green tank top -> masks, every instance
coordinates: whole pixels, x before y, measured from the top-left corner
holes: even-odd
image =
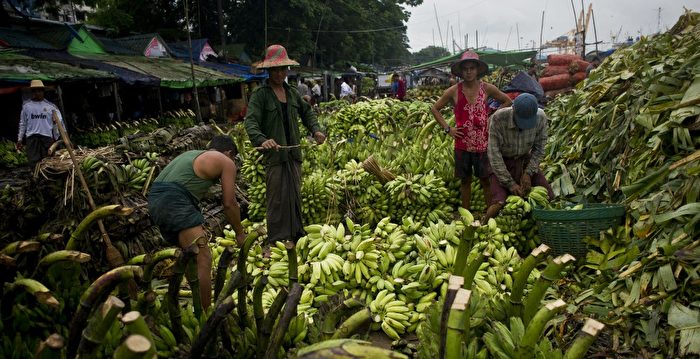
[[[170,162],[157,177],[154,182],[172,182],[177,183],[185,187],[198,201],[206,194],[208,190],[217,180],[202,179],[195,174],[193,167],[193,160],[206,151],[202,150],[192,150],[183,153]]]

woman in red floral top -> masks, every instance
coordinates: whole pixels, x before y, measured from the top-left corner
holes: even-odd
[[[452,73],[463,80],[447,89],[432,108],[432,113],[445,132],[455,139],[455,176],[461,179],[460,191],[462,206],[470,210],[472,174],[477,176],[485,193],[486,203],[490,201],[487,152],[489,110],[487,102],[488,98],[493,98],[501,103],[501,107],[509,107],[512,103],[511,99],[495,86],[480,80],[488,71],[488,67],[486,63],[480,60],[478,54],[472,51],[467,51],[462,54],[460,60],[451,65]],[[439,111],[449,103],[454,104],[456,127],[450,127]]]

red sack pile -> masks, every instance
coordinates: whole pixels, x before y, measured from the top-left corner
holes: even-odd
[[[580,56],[572,54],[550,54],[547,58],[548,65],[543,71],[542,76],[539,81],[546,95],[556,95],[568,91],[579,82],[586,78],[586,69],[590,63],[583,60]]]

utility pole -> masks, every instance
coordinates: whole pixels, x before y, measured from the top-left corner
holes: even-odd
[[[433,47],[436,47],[434,32],[434,27],[432,30],[432,37]]]
[[[661,12],[662,8],[660,7],[658,8],[657,19],[657,33],[661,33]]]
[[[438,17],[435,2],[434,5],[434,11],[437,25],[441,43],[441,45],[443,48],[445,47],[442,36],[441,31],[441,29]]]
[[[539,53],[541,54],[542,49],[543,29],[544,22],[545,10],[543,10],[542,13],[541,22],[541,26],[539,44]],[[533,41],[533,48],[534,46],[534,39]]]
[[[518,50],[522,49],[521,48],[520,44],[519,27],[517,22],[516,25],[516,34],[517,38]]]
[[[598,44],[597,31],[594,12],[591,8],[591,12],[593,23],[594,37],[595,45],[596,55],[598,55]]]
[[[453,51],[451,52],[455,53],[456,52],[455,48],[455,44],[454,35],[453,27],[449,28],[451,29],[452,37],[452,49]]]
[[[582,23],[581,30],[581,42],[582,50],[581,57],[585,59],[586,53],[586,33],[587,21],[584,20],[584,0],[581,0],[581,25]]]
[[[184,1],[184,10],[186,22],[189,54],[191,74],[192,84],[194,95],[196,113],[197,121],[198,123],[202,121],[201,111],[199,105],[198,92],[196,84],[196,80],[195,76],[193,55],[192,53],[191,32],[190,23],[188,9],[188,1]]]
[[[476,42],[475,46],[475,50],[478,50],[478,30],[476,30],[476,38],[475,42]]]

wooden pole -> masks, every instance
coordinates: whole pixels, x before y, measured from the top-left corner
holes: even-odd
[[[75,157],[72,144],[69,137],[57,115],[55,109],[52,113],[53,122],[57,127],[67,150],[75,171],[78,175],[79,180],[86,194],[90,207],[93,211],[97,208],[92,196],[88,185],[84,177],[80,166]],[[108,234],[101,219],[97,221],[104,242],[106,246],[106,256],[110,265],[113,267],[119,266],[125,263],[121,254],[112,244]]]
[[[188,48],[189,52],[190,65],[192,84],[194,98],[195,102],[196,116],[198,123],[202,121],[198,92],[195,75],[194,66],[194,61],[192,52],[192,48],[190,28],[190,24],[188,12],[188,1],[184,1],[184,8],[187,31]]]
[[[541,55],[542,48],[543,44],[542,45],[543,33],[544,18],[545,12],[544,10],[542,11],[541,24],[540,36],[539,49],[539,54]]]
[[[57,88],[57,93],[58,97],[59,107],[61,111],[61,113],[66,114],[62,93],[62,89],[60,85],[57,85],[56,90]]]
[[[114,94],[115,104],[115,109],[117,116],[117,120],[121,122],[121,117],[122,111],[120,98],[118,92],[118,85],[116,81],[112,83],[112,89]]]
[[[597,31],[594,12],[591,8],[592,21],[593,21],[594,38],[595,44],[596,56],[598,56],[598,46]]]

